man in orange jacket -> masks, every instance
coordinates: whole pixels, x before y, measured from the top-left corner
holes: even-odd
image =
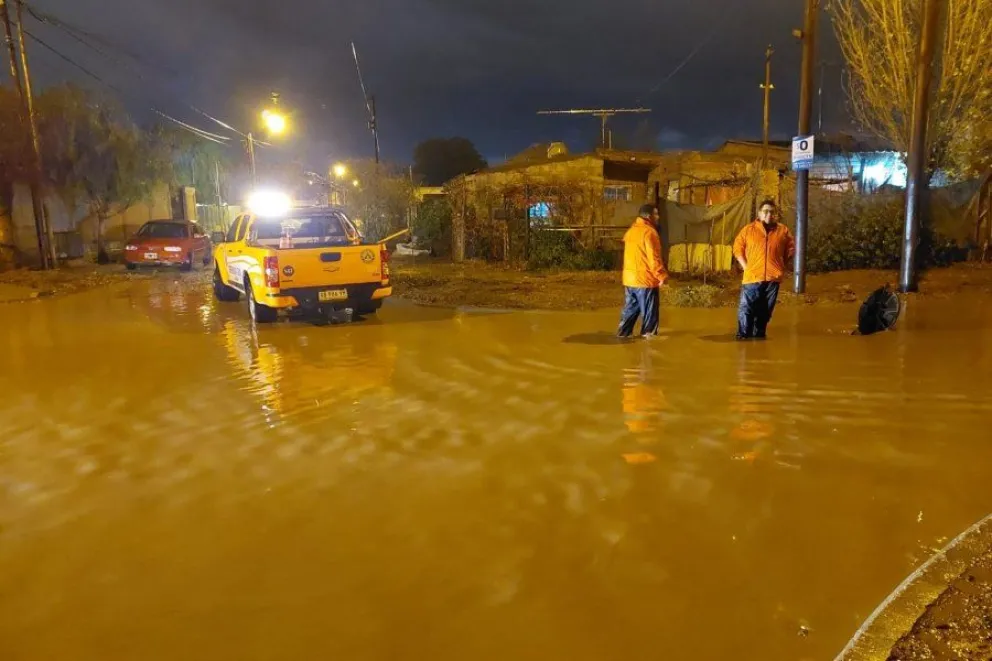
[[[639,216],[624,235],[623,284],[625,288],[625,301],[617,334],[620,337],[630,337],[639,316],[642,317],[641,336],[656,336],[659,325],[659,287],[669,278],[663,261],[658,225],[660,216],[657,207],[652,204],[644,204],[639,211]]]
[[[777,299],[782,278],[787,269],[787,263],[795,256],[795,241],[786,226],[778,222],[778,211],[776,203],[771,200],[764,200],[759,207],[759,218],[742,229],[734,242],[733,255],[744,271],[739,306],[737,340],[764,339]]]

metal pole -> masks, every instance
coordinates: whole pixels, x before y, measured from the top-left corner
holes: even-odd
[[[215,160],[215,175],[214,179],[217,204],[219,209],[223,207],[222,195],[221,193],[220,178],[219,161]]]
[[[904,237],[900,269],[900,292],[917,291],[916,266],[916,251],[919,237],[921,202],[921,193],[927,186],[925,175],[927,158],[926,135],[929,112],[929,99],[941,6],[941,0],[926,0],[923,8],[922,25],[917,62],[916,86],[913,113],[912,133],[908,158],[908,172],[906,192]]]
[[[0,14],[2,18],[10,63],[11,74],[21,101],[21,109],[20,113],[22,121],[28,125],[32,149],[32,177],[29,185],[32,203],[40,262],[43,268],[47,269],[55,266],[53,239],[44,212],[42,194],[40,188],[41,166],[38,136],[33,109],[33,101],[30,94],[30,81],[24,45],[23,34],[19,20],[16,25],[20,59],[15,44],[11,18],[6,0],[0,0]],[[18,19],[20,19],[21,8],[18,4]]]
[[[257,184],[257,180],[255,156],[255,150],[253,134],[254,133],[250,132],[247,135],[247,151],[249,162],[250,179],[253,189]]]
[[[19,97],[23,95],[20,73],[17,62],[18,62],[17,54],[12,32],[12,27],[8,7],[5,0],[0,0],[0,15],[4,24],[5,38],[9,56],[10,73]]]
[[[819,0],[807,0],[804,27],[801,34],[803,45],[799,122],[799,136],[809,135],[812,116],[812,93],[815,80],[815,52],[819,5]],[[795,253],[794,276],[794,292],[799,295],[806,292],[806,257],[808,241],[809,170],[797,170]]]
[[[763,120],[763,139],[762,162],[762,169],[767,168],[769,145],[770,117],[770,94],[773,87],[771,83],[771,61],[774,50],[770,44],[766,50],[765,73],[765,81],[762,87],[764,91]]]
[[[372,133],[374,141],[375,159],[376,166],[380,163],[380,150],[377,126],[377,118],[375,100],[375,96],[370,96],[369,99],[370,121],[370,129]]]

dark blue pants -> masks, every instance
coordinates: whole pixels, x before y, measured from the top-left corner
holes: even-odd
[[[776,304],[780,286],[778,282],[763,282],[743,285],[741,289],[738,317],[738,338],[764,338]]]
[[[631,336],[638,317],[642,317],[641,330],[641,335],[651,335],[657,333],[659,326],[659,307],[660,297],[658,288],[645,288],[625,287],[625,299],[618,330],[617,335],[621,337],[627,337]]]

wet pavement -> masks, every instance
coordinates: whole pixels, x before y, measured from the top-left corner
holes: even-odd
[[[0,657],[3,661],[157,659],[745,659],[831,659],[884,597],[937,547],[992,510],[988,468],[992,453],[992,307],[986,299],[912,301],[897,332],[850,338],[856,307],[783,309],[773,323],[770,342],[744,345],[728,341],[734,310],[666,310],[658,340],[619,344],[609,339],[615,313],[509,313],[422,308],[391,302],[375,321],[319,327],[298,322],[253,329],[241,305],[217,304],[201,286],[170,275],[68,297],[0,307]]]

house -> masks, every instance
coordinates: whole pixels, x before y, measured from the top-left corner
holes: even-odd
[[[884,186],[905,188],[907,172],[903,156],[880,140],[843,134],[832,136],[816,136],[814,162],[810,172],[810,181],[836,191],[853,189],[858,192],[871,192]],[[760,141],[728,140],[717,151],[721,153],[753,158],[761,158],[763,146]],[[785,170],[791,168],[791,140],[775,140],[769,142],[769,160]]]
[[[454,258],[477,257],[510,261],[525,255],[533,228],[574,233],[585,244],[615,249],[623,232],[644,202],[653,202],[663,208],[662,224],[667,223],[665,209],[675,210],[678,205],[695,206],[701,219],[706,209],[736,201],[758,189],[763,194],[777,196],[780,164],[761,173],[759,163],[747,155],[685,151],[659,153],[601,149],[573,155],[562,142],[535,145],[499,165],[477,173],[461,176],[447,184],[454,223]]]

